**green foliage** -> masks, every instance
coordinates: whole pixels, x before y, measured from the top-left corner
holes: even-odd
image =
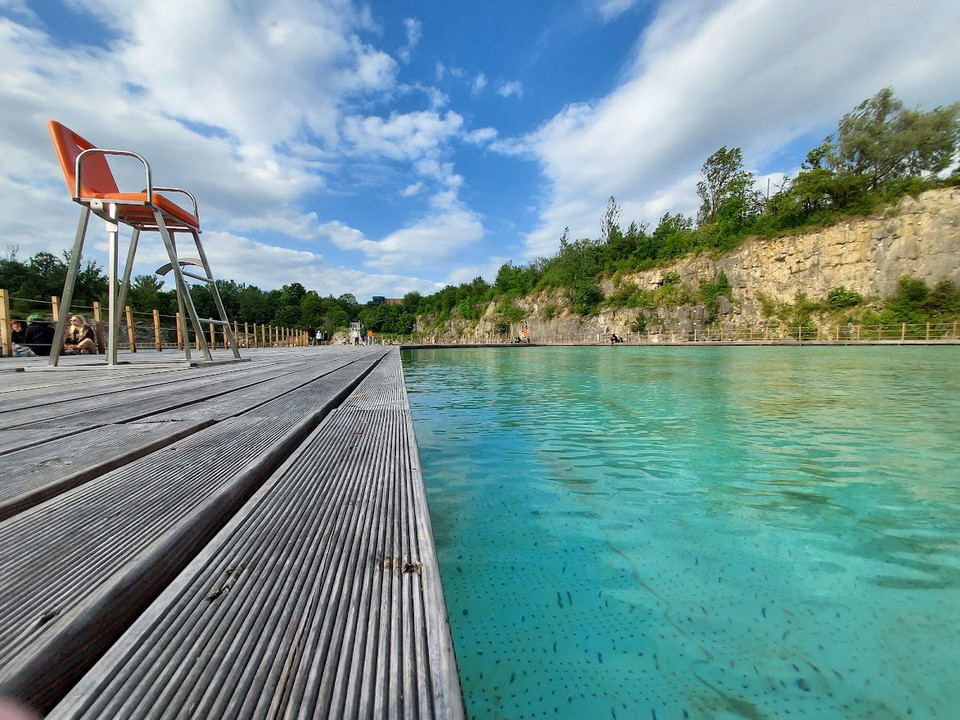
[[[631,331],[638,333],[642,333],[646,331],[646,319],[643,313],[639,312],[630,327]]]
[[[586,315],[595,314],[601,301],[603,300],[603,294],[596,284],[590,281],[582,280],[567,294],[572,303],[572,311],[577,314],[582,315]]]
[[[558,315],[558,307],[554,304],[548,304],[543,307],[541,314],[544,321],[548,321],[554,317]]]
[[[889,299],[879,317],[879,321],[885,323],[916,323],[937,322],[960,316],[960,292],[951,280],[945,279],[938,282],[932,289],[921,279],[904,276],[899,279],[897,293]]]
[[[0,259],[0,286],[8,291],[11,297],[11,313],[23,317],[39,310],[37,303],[47,304],[52,296],[61,296],[71,253],[65,252],[62,260],[51,253],[39,252],[24,262],[16,257],[16,249],[11,249],[6,258]],[[82,308],[92,306],[94,301],[105,302],[107,290],[107,280],[101,269],[94,262],[88,261],[79,266],[73,297],[73,306]]]
[[[718,248],[724,238],[737,235],[748,218],[762,211],[762,200],[754,188],[754,175],[743,168],[742,150],[738,147],[728,150],[725,145],[709,157],[703,166],[701,172],[703,179],[697,184],[697,192],[702,202],[698,217],[698,226],[714,226],[715,232],[710,233],[711,244]]]
[[[842,286],[828,290],[827,303],[831,308],[837,309],[851,307],[861,304],[863,299],[861,294],[855,291],[848,290]]]
[[[712,322],[718,311],[718,298],[725,295],[729,298],[732,289],[724,270],[720,269],[713,281],[701,281],[699,290],[696,295],[697,299],[707,308],[708,316],[707,321]]]
[[[505,319],[510,323],[521,322],[526,316],[526,312],[521,308],[515,305],[509,300],[503,300],[496,307],[495,312],[501,317]]]

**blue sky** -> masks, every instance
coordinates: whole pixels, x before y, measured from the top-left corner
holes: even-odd
[[[795,173],[804,157],[855,105],[889,85],[907,105],[928,109],[960,100],[960,4],[954,0],[837,0],[822,3],[809,0],[486,0],[376,0],[0,0],[0,237],[5,251],[23,259],[41,250],[59,253],[72,244],[76,218],[46,132],[46,120],[56,118],[101,147],[131,149],[148,157],[158,184],[185,187],[198,196],[206,249],[217,276],[268,289],[296,281],[321,294],[400,297],[413,290],[426,294],[481,276],[492,282],[500,265],[554,255],[565,226],[573,237],[596,237],[610,195],[622,206],[622,221],[655,224],[664,212],[696,213],[696,184],[703,161],[720,146],[740,147],[762,190]],[[149,274],[166,260],[158,240],[141,243],[135,274]],[[106,266],[106,235],[93,222],[84,255]],[[138,189],[143,182],[124,167],[116,173]]]

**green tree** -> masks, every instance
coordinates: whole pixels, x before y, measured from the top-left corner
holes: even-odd
[[[864,180],[868,191],[877,190],[893,180],[937,173],[947,168],[955,155],[960,137],[960,103],[927,111],[906,109],[900,100],[895,97],[891,88],[884,88],[873,97],[863,102],[842,118],[828,156],[834,170],[838,175],[849,174]]]
[[[749,196],[753,183],[753,175],[743,169],[741,148],[734,148],[730,150],[723,146],[710,156],[701,169],[702,180],[697,185],[697,193],[702,202],[698,215],[698,225],[710,224],[716,220],[724,205],[733,201],[745,206],[749,205]]]
[[[167,312],[169,305],[167,294],[162,292],[164,281],[154,275],[137,275],[131,283],[127,295],[127,302],[135,312],[149,312],[156,309],[163,313]]]

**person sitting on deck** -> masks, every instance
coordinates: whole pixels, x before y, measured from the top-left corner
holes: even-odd
[[[23,344],[30,348],[35,355],[42,356],[49,356],[51,352],[52,343],[55,333],[54,328],[49,325],[42,314],[34,313],[27,317],[28,326],[24,332]]]
[[[12,318],[10,321],[10,337],[12,345],[12,352],[13,356],[18,357],[29,356],[33,355],[32,351],[27,347],[23,345],[26,323],[22,318]]]
[[[611,343],[621,343],[624,341],[614,333],[612,334],[611,335],[611,340],[610,338]]]
[[[66,355],[75,354],[96,354],[97,350],[94,331],[87,325],[83,315],[72,315],[69,320],[69,325],[64,334],[62,353]]]

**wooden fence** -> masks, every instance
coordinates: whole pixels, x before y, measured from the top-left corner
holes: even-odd
[[[793,344],[816,343],[826,344],[879,343],[960,343],[960,328],[956,321],[945,323],[860,325],[856,324],[834,325],[753,325],[749,326],[713,325],[695,327],[688,333],[666,331],[658,332],[625,333],[618,336],[626,344],[730,343],[759,344]],[[519,335],[478,334],[468,333],[457,335],[434,333],[415,333],[401,338],[401,342],[420,345],[480,344],[515,344],[518,336],[523,344],[528,343],[542,345],[594,345],[611,343],[611,334],[594,332],[573,334]]]
[[[183,350],[184,344],[179,313],[173,316],[160,314],[157,309],[149,313],[134,313],[130,306],[125,306],[121,324],[126,326],[125,338],[122,331],[118,347],[135,353],[139,347],[156,350],[173,349]],[[232,324],[234,334],[241,348],[290,347],[310,345],[312,338],[303,330],[234,320]],[[5,357],[12,356],[11,319],[10,301],[29,303],[36,308],[30,312],[48,315],[54,321],[59,315],[59,297],[53,296],[47,301],[11,297],[6,290],[0,288],[0,349]],[[74,306],[70,309],[83,316],[94,330],[100,351],[104,351],[105,313],[98,302],[90,306]],[[222,327],[218,333],[215,324],[210,324],[207,341],[212,349],[228,347],[226,329]],[[199,343],[195,337],[186,339],[199,349]]]

